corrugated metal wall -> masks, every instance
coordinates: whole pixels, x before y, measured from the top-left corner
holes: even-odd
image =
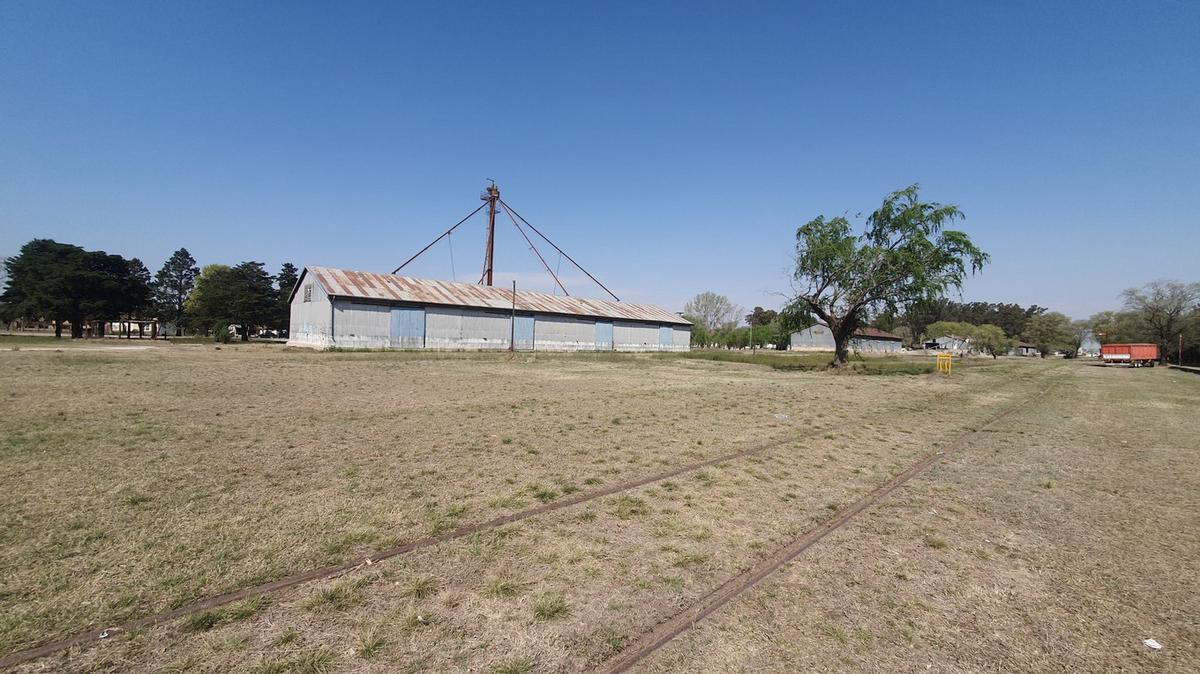
[[[391,307],[386,306],[353,302],[337,299],[334,303],[334,333],[336,345],[340,347],[357,348],[388,348],[391,344]]]
[[[535,341],[535,318],[531,315],[516,315],[514,329],[515,350],[534,350]]]
[[[317,283],[313,283],[306,302],[303,287],[298,291],[292,303],[290,325],[290,344],[323,348],[333,347],[384,349],[498,350],[509,349],[510,335],[515,334],[517,349],[548,351],[687,351],[690,346],[690,330],[684,326],[667,326],[662,324],[596,320],[554,315],[517,315],[514,323],[510,313],[443,307],[397,306],[328,298]]]
[[[901,343],[892,340],[888,340],[865,338],[851,338],[849,346],[851,350],[867,352],[897,352],[901,350]]]
[[[794,350],[813,350],[832,351],[836,347],[830,329],[822,325],[815,325],[800,331],[791,334],[789,349]]]
[[[658,324],[649,324],[614,321],[614,348],[618,351],[655,351],[660,350],[660,332]]]
[[[598,351],[612,351],[614,347],[614,342],[613,323],[610,321],[597,321],[595,324],[595,346]]]
[[[436,307],[427,307],[426,312],[426,328],[425,347],[429,349],[470,350],[508,349],[512,326],[508,314]]]
[[[425,330],[425,309],[421,307],[392,307],[389,336],[391,348],[410,349],[417,349],[424,348]]]
[[[592,351],[596,349],[596,322],[592,320],[568,317],[539,315],[535,319],[535,335],[534,350],[563,351]]]
[[[318,283],[307,277],[292,299],[289,324],[289,344],[326,348],[333,345],[329,325],[331,313],[329,298]]]
[[[683,326],[673,326],[673,337],[671,350],[676,351],[686,351],[690,350],[691,329]]]

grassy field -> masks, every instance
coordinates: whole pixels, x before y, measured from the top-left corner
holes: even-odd
[[[23,665],[25,671],[579,671],[599,666],[647,631],[961,433],[1038,394],[1042,399],[968,439],[967,446],[639,664],[644,671],[829,670],[1193,669],[1197,663],[1198,453],[1194,424],[1200,405],[1200,378],[1161,370],[1107,370],[1080,363],[982,360],[950,376],[906,373],[913,360],[870,361],[861,368],[887,377],[806,371],[807,356],[759,354],[740,363],[694,356],[314,353],[264,345],[159,345],[139,351],[0,351],[0,467],[0,654],[428,537],[742,450],[759,451],[370,564],[349,573],[127,633]],[[1167,646],[1151,653],[1140,640],[1153,637]]]

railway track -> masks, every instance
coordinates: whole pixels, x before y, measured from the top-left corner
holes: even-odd
[[[729,579],[710,593],[656,626],[616,655],[592,670],[593,674],[616,674],[627,671],[706,617],[747,591],[830,534],[839,529],[863,512],[941,460],[962,450],[971,437],[1046,396],[1053,387],[1043,389],[1028,398],[989,418],[982,424],[952,438],[947,448],[928,453],[903,471],[850,505],[840,510],[829,520],[795,538],[743,572]]]
[[[35,660],[72,647],[94,645],[116,634],[155,626],[240,601],[269,595],[311,582],[335,578],[374,563],[534,517],[669,479],[693,471],[764,452],[797,440],[792,436],[760,442],[743,449],[679,466],[636,479],[624,481],[541,505],[458,528],[439,535],[421,538],[341,563],[317,568],[253,586],[242,588],[108,627],[90,629],[0,657],[0,668],[6,668]],[[865,499],[882,497],[878,488],[862,500],[838,513],[835,518],[796,541],[807,539],[812,533],[824,531],[816,539],[776,563],[760,577],[697,615],[696,620],[710,613],[837,527],[825,529],[835,522],[843,522],[844,513],[854,510],[847,520],[870,503],[854,511]],[[733,582],[776,558],[781,550],[706,597],[715,599]],[[1016,410],[1010,410],[986,421],[982,426],[954,437],[954,443]],[[665,639],[655,639],[656,643],[646,654],[653,651],[684,630],[678,629]],[[673,618],[648,634],[656,634]],[[624,671],[624,669],[605,669],[599,671]],[[930,460],[928,455],[919,464]]]

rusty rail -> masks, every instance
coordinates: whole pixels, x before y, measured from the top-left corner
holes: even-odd
[[[1044,389],[1026,400],[992,417],[981,425],[954,437],[947,449],[931,452],[885,483],[837,513],[834,517],[783,546],[744,572],[732,578],[682,611],[660,623],[617,655],[592,670],[598,674],[616,674],[626,671],[693,626],[698,622],[757,584],[831,533],[839,529],[856,516],[945,457],[960,451],[969,437],[1009,416],[1046,395],[1049,389]]]

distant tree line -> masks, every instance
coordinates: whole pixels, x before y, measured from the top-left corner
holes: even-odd
[[[859,328],[871,326],[896,334],[910,347],[921,347],[926,340],[951,335],[968,341],[970,349],[995,356],[1007,353],[1021,341],[1033,345],[1044,356],[1058,352],[1073,358],[1090,339],[1099,342],[1149,342],[1159,345],[1161,358],[1189,362],[1200,361],[1200,283],[1161,281],[1123,291],[1124,309],[1102,312],[1084,320],[1075,320],[1041,306],[998,302],[955,302],[944,297],[949,290],[960,289],[968,273],[978,272],[988,261],[988,255],[974,245],[966,234],[946,227],[964,216],[955,206],[920,201],[916,184],[888,195],[881,206],[868,217],[862,233],[855,233],[846,217],[816,218],[796,230],[795,295],[778,311],[755,306],[741,326],[741,309],[716,292],[701,293],[685,306],[684,316],[693,323],[692,346],[729,348],[764,347],[787,348],[791,333],[821,322],[833,333],[835,353],[831,368],[845,363],[850,339]]]
[[[974,302],[962,304],[944,299],[909,307],[898,316],[882,314],[874,318],[873,324],[901,335],[915,347],[923,340],[946,336],[953,336],[972,340],[979,351],[994,354],[1006,351],[1020,341],[1032,344],[1045,356],[1060,351],[1071,358],[1078,353],[1084,343],[1091,341],[1102,343],[1125,342],[1155,343],[1159,346],[1161,360],[1179,360],[1181,347],[1184,362],[1200,362],[1200,283],[1159,280],[1140,288],[1130,288],[1122,292],[1123,309],[1099,312],[1087,319],[1073,320],[1062,314],[1036,305],[1024,308],[1016,304]]]
[[[237,325],[242,340],[248,339],[251,328],[288,329],[289,313],[287,299],[297,281],[298,269],[286,262],[275,277],[269,274],[261,262],[248,261],[235,266],[207,265],[202,271],[186,248],[177,249],[153,277],[142,261],[46,239],[36,239],[22,246],[18,254],[3,261],[3,292],[0,296],[0,321],[43,320],[53,324],[56,336],[61,337],[64,323],[70,325],[71,337],[83,337],[84,325],[97,324],[102,337],[105,322],[150,318],[175,326],[176,335],[191,333],[227,335],[229,325]]]
[[[1091,332],[1101,343],[1118,342],[1140,342],[1153,343],[1159,346],[1161,359],[1176,361],[1182,345],[1182,362],[1187,363],[1200,363],[1200,284],[1158,279],[1140,288],[1129,288],[1122,293],[1124,307],[1120,310],[1104,311],[1093,315],[1088,321]]]

